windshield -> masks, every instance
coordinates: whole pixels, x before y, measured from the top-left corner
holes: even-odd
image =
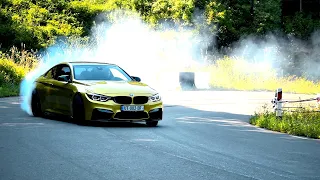
[[[115,81],[132,81],[131,77],[119,67],[115,65],[98,64],[96,65],[75,65],[73,66],[74,74],[74,79],[79,80],[96,80]]]

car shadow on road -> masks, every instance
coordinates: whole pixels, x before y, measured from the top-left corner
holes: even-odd
[[[250,117],[249,115],[228,113],[229,112],[208,111],[200,110],[189,107],[178,105],[171,106],[165,106],[164,119],[160,121],[158,126],[152,128],[166,128],[170,127],[172,122],[182,124],[180,123],[197,124],[203,124],[207,125],[209,124],[224,127],[254,127],[248,123]],[[80,123],[73,119],[69,117],[53,114],[47,114],[44,119],[73,124],[80,126],[96,127],[115,128],[151,128],[146,125],[144,121],[133,122],[129,122],[123,121],[125,122],[101,121],[86,121]]]
[[[54,114],[47,114],[42,118],[48,120],[49,120],[66,123],[82,126],[87,127],[85,126],[92,127],[110,127],[117,128],[115,127],[122,128],[136,128],[149,127],[143,122],[117,122],[111,121],[113,122],[103,121],[86,121],[80,122],[67,116],[65,116]]]
[[[255,127],[249,123],[250,115],[230,113],[228,112],[210,111],[200,110],[189,107],[178,105],[171,105],[165,107],[164,115],[164,119],[160,121],[158,126],[153,128],[180,128],[179,124],[180,125],[194,124],[195,125],[203,125],[224,128],[235,131],[240,132],[246,132],[252,134],[257,134],[255,133],[264,134],[280,134],[275,132]],[[21,110],[19,102],[15,101],[4,100],[0,102],[0,124],[13,123],[32,123],[46,120],[51,121],[50,123],[60,122],[79,126],[88,127],[122,128],[150,128],[143,122],[136,122],[132,123],[128,122],[88,122],[84,124],[80,124],[76,122],[72,119],[68,117],[56,115],[50,115],[43,118],[36,118],[32,116]]]
[[[108,127],[117,128],[115,127],[124,128],[150,128],[143,122],[132,122],[134,123],[126,122],[96,122],[78,123],[72,119],[68,117],[54,114],[48,114],[43,118],[35,118],[31,115],[29,115],[20,108],[20,103],[17,101],[13,101],[8,100],[0,102],[0,114],[6,119],[5,122],[7,122],[11,119],[20,119],[25,122],[26,120],[30,121],[34,120],[38,121],[43,119],[66,123],[72,124],[80,126],[104,127]],[[228,118],[230,122],[233,119],[237,119],[243,121],[249,120],[249,116],[245,115],[228,113],[223,112],[207,111],[199,110],[188,107],[177,105],[171,105],[169,106],[165,106],[164,119],[158,123],[160,124],[155,128],[162,128],[172,126],[166,121],[174,121],[194,123],[204,123],[215,122],[212,120],[208,120],[208,117],[215,117],[215,119],[221,119],[221,121],[226,118]]]

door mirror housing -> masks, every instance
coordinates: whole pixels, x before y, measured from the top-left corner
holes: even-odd
[[[58,76],[57,80],[59,81],[71,83],[71,80],[69,75],[61,75],[59,76]]]
[[[134,76],[132,76],[133,79],[138,82],[141,82],[141,78]]]

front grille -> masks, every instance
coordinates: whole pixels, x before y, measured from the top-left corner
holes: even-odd
[[[113,98],[113,100],[115,103],[122,104],[131,104],[132,102],[132,98],[127,96],[117,96]]]
[[[148,118],[148,114],[145,112],[120,112],[116,114],[114,118],[115,119],[128,119],[132,120],[137,119],[144,119]]]
[[[146,104],[148,102],[149,98],[146,96],[136,96],[135,98],[134,96],[133,103],[136,104]]]

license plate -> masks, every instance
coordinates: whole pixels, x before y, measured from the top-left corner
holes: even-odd
[[[130,105],[125,105],[121,106],[121,111],[144,111],[144,106]]]

